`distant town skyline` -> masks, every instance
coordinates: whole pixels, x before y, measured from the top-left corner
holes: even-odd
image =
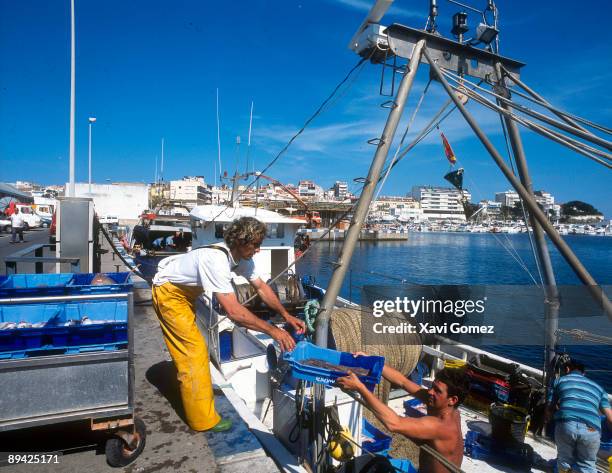
[[[93,182],[152,182],[161,162],[161,141],[164,137],[164,180],[201,173],[209,183],[220,182],[213,174],[247,168],[260,170],[272,160],[359,59],[346,46],[373,2],[346,0],[279,1],[208,5],[190,1],[175,5],[159,1],[109,2],[100,4],[77,1],[76,107],[77,111],[76,174],[78,183],[87,181],[88,118],[97,117],[92,127]],[[0,101],[0,137],[1,181],[32,180],[44,184],[64,184],[68,179],[69,34],[69,2],[56,0],[45,2],[0,0]],[[597,14],[577,2],[558,1],[555,8],[522,0],[510,3],[499,0],[501,54],[527,62],[521,78],[556,105],[605,125],[610,122],[610,65],[604,61],[611,40],[607,22],[612,10],[609,2],[597,2]],[[366,176],[374,148],[366,142],[381,133],[388,111],[379,105],[389,99],[378,94],[381,68],[367,63],[268,172],[284,183],[310,178],[329,188],[336,180],[347,180],[350,192],[361,186],[353,180]],[[551,191],[559,201],[581,200],[592,204],[607,216],[612,216],[608,170],[522,129],[535,189]],[[497,191],[511,187],[456,112],[441,127],[454,149],[474,201],[490,198]],[[442,177],[448,170],[438,132],[434,132],[393,170],[381,194],[404,195],[419,184],[446,185]],[[410,3],[397,0],[382,23],[397,22],[422,29],[427,12],[427,1]],[[440,87],[433,83],[407,138],[413,138],[446,99]],[[470,102],[469,106],[500,151],[506,153],[497,115],[482,111]],[[426,68],[421,68],[399,131],[401,135],[428,79]],[[566,34],[568,21],[575,25],[589,24],[588,49]],[[450,18],[457,8],[445,3],[440,6],[440,29],[448,35]],[[221,171],[217,156],[216,89],[220,95]],[[254,104],[251,149],[247,149],[251,100]],[[478,19],[470,15],[469,23],[474,28]]]

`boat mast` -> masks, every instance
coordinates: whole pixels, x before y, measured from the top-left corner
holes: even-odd
[[[550,375],[549,370],[556,353],[559,309],[560,304],[556,280],[545,236],[542,228],[530,211],[529,215],[529,223],[533,231],[538,261],[541,268],[545,295],[545,362],[544,366],[545,380],[546,386]],[[518,127],[515,121],[507,116],[501,115],[508,131],[508,136],[516,163],[520,181],[531,196],[535,198],[531,178],[529,174],[525,153]],[[501,65],[497,62],[496,67],[498,85],[505,98],[510,99],[512,95],[506,84]],[[510,105],[497,98],[497,105],[510,112]]]

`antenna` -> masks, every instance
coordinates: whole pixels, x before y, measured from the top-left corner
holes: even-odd
[[[221,154],[220,130],[220,126],[219,105],[219,90],[217,87],[216,92],[216,107],[217,129],[217,134],[218,156],[218,162],[219,166],[218,170],[220,176],[222,175]]]
[[[160,175],[160,179],[163,183],[163,179],[164,161],[164,139],[162,136],[161,141],[161,160]]]
[[[246,162],[245,173],[248,174],[249,170],[249,161],[251,142],[252,127],[253,107],[253,100],[251,103],[250,115],[249,126],[248,142],[247,147]]]
[[[158,179],[158,158],[156,154],[155,159],[155,166],[154,181],[155,185],[157,185]]]

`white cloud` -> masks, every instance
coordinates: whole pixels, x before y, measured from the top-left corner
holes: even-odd
[[[371,9],[374,4],[374,0],[332,0],[338,3],[342,4],[354,9],[362,11],[367,12]],[[398,16],[405,17],[416,17],[421,18],[426,17],[427,11],[422,11],[409,10],[399,7],[394,4],[393,3],[388,13]]]

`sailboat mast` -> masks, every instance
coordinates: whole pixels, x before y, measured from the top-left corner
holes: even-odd
[[[219,90],[217,87],[216,92],[216,110],[217,132],[217,137],[218,159],[218,168],[219,176],[223,175],[222,174],[221,153],[220,130],[220,126],[219,103]]]
[[[247,149],[246,160],[245,173],[248,174],[249,172],[249,160],[251,145],[252,124],[253,110],[253,100],[251,103],[250,114],[249,127],[248,138]]]
[[[160,175],[160,179],[163,183],[163,179],[164,161],[164,139],[162,136],[161,141],[161,158]]]

